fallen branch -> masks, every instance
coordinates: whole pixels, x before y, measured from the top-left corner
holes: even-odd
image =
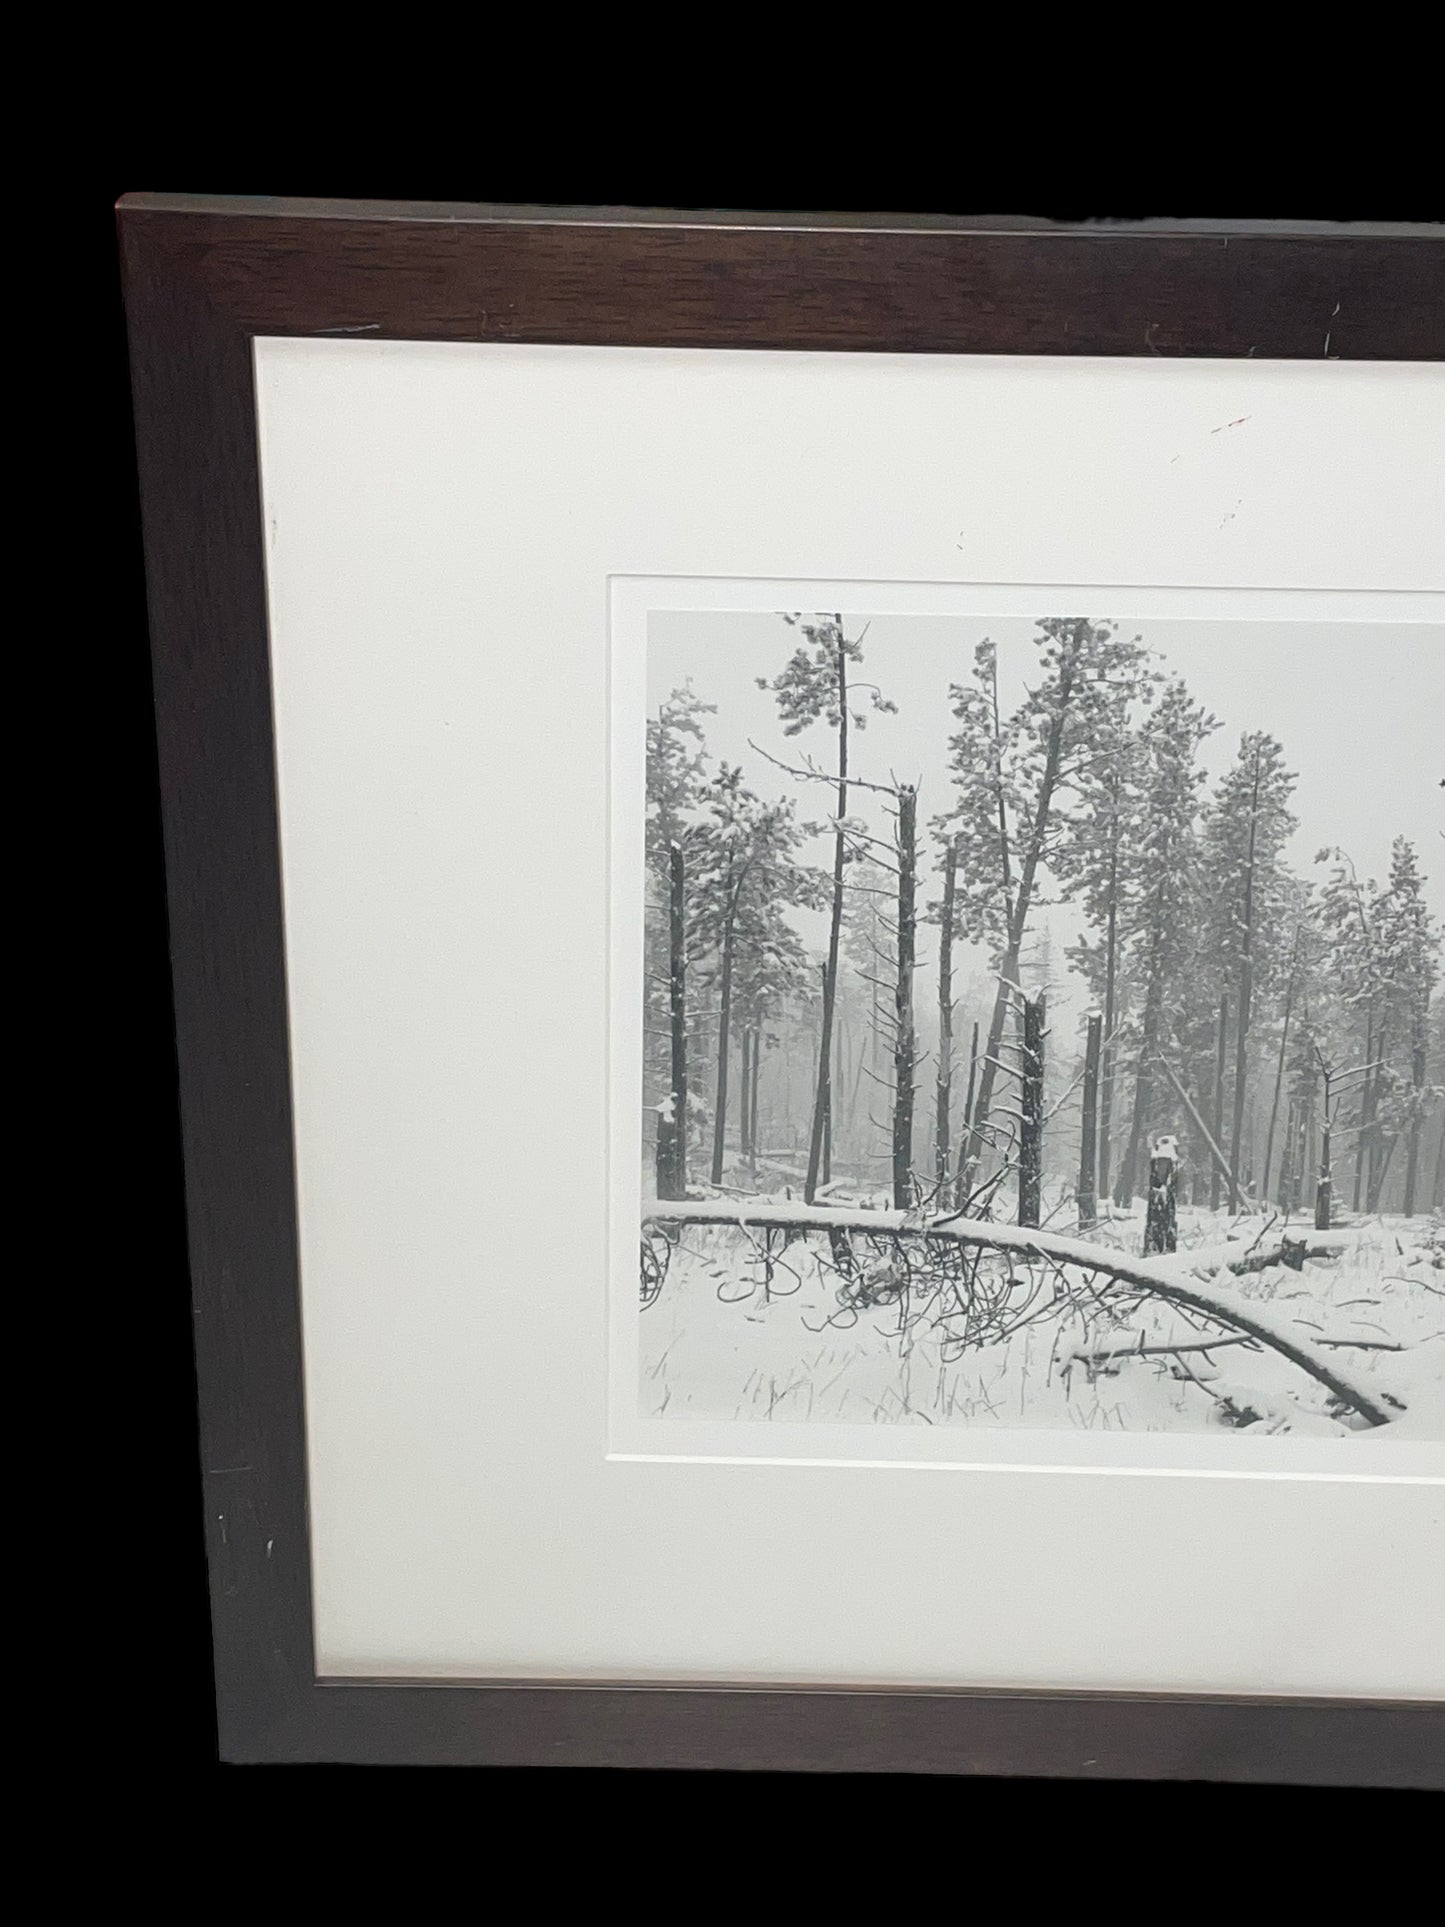
[[[1256,1340],[1284,1356],[1374,1426],[1388,1425],[1404,1403],[1355,1381],[1292,1325],[1218,1284],[1201,1282],[1181,1272],[1177,1259],[1135,1258],[1096,1243],[1027,1227],[993,1224],[951,1216],[921,1220],[897,1210],[867,1211],[817,1208],[798,1204],[733,1206],[714,1200],[656,1205],[643,1218],[643,1230],[674,1224],[766,1228],[797,1233],[890,1235],[948,1240],[982,1250],[1020,1254],[1060,1265],[1071,1265],[1202,1314]]]
[[[1302,1240],[1294,1240],[1283,1234],[1277,1244],[1241,1248],[1242,1241],[1175,1253],[1175,1258],[1191,1275],[1203,1277],[1225,1269],[1235,1275],[1252,1274],[1288,1261],[1293,1256],[1310,1259],[1334,1256],[1351,1247],[1356,1241],[1350,1233],[1311,1233]]]
[[[1097,1366],[1128,1359],[1178,1355],[1186,1353],[1207,1353],[1230,1346],[1248,1346],[1257,1350],[1259,1341],[1248,1334],[1236,1333],[1209,1339],[1169,1344],[1125,1345],[1093,1351],[1078,1350],[1071,1354],[1072,1360],[1090,1366]],[[1400,1342],[1339,1337],[1316,1337],[1312,1342],[1326,1348],[1403,1352],[1406,1348]]]

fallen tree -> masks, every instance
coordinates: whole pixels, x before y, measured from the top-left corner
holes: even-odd
[[[761,1234],[769,1251],[776,1236],[784,1242],[814,1234],[827,1240],[835,1268],[845,1275],[852,1264],[852,1239],[947,1245],[1073,1269],[1096,1292],[1100,1281],[1158,1299],[1204,1317],[1279,1353],[1373,1426],[1388,1425],[1404,1403],[1355,1377],[1294,1324],[1217,1282],[1196,1277],[1198,1259],[1192,1254],[1141,1259],[1097,1243],[1042,1230],[947,1215],[930,1219],[913,1212],[812,1207],[800,1204],[734,1204],[720,1198],[650,1206],[643,1218],[644,1301],[651,1303],[660,1289],[659,1256],[647,1233],[661,1233],[664,1242],[686,1227],[732,1227],[745,1235]],[[1242,1252],[1234,1262],[1249,1266],[1257,1254]]]
[[[1225,1269],[1235,1275],[1254,1274],[1281,1263],[1296,1268],[1304,1260],[1337,1256],[1356,1242],[1351,1232],[1307,1232],[1296,1241],[1285,1232],[1269,1243],[1258,1242],[1247,1245],[1241,1239],[1211,1247],[1177,1251],[1176,1260],[1193,1275],[1204,1277]]]

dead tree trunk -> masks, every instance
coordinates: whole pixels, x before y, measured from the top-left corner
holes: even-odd
[[[969,1070],[964,1110],[955,1193],[955,1204],[961,1209],[965,1203],[968,1192],[969,1163],[968,1159],[977,1080],[980,1022],[975,1020],[972,1029]]]
[[[1162,1150],[1156,1145],[1150,1163],[1144,1250],[1145,1256],[1155,1253],[1173,1253],[1177,1247],[1177,1161],[1172,1150]]]
[[[734,917],[730,914],[723,933],[718,1030],[716,1087],[711,1180],[714,1185],[722,1184],[725,1158],[725,1138],[729,1091],[731,1006],[734,944]]]
[[[907,785],[898,791],[896,841],[899,869],[894,1055],[895,1079],[892,1138],[893,1195],[895,1208],[907,1210],[913,1204],[912,1147],[916,1045],[913,1002],[916,932],[916,791]]]
[[[685,869],[682,849],[674,843],[669,852],[669,963],[670,1085],[667,1111],[659,1117],[657,1152],[657,1183],[659,1196],[678,1201],[686,1197],[688,1105],[685,916]]]
[[[966,1170],[970,1176],[981,1159],[1009,1004],[1018,976],[1021,952],[1054,799],[1059,784],[1066,720],[1070,709],[1077,670],[1077,655],[1074,651],[1060,665],[1057,695],[1045,742],[1044,758],[1016,894],[1012,892],[1008,864],[1008,838],[1003,791],[999,791],[1000,839],[1006,894],[1011,897],[1005,946],[985,1050],[979,1076],[975,1114],[970,1125]]]
[[[1255,875],[1262,752],[1262,745],[1256,741],[1245,873],[1235,1045],[1235,1079],[1230,1157],[1230,1210],[1239,1211],[1243,1162],[1243,1139],[1248,1061],[1247,1050],[1252,1000]]]
[[[1290,1026],[1300,959],[1303,925],[1297,925],[1289,975],[1287,982],[1275,1083],[1265,1146],[1264,1164],[1260,1177],[1260,1195],[1267,1198],[1269,1190],[1269,1177],[1275,1131],[1283,1083]]]
[[[1412,1046],[1412,1110],[1408,1129],[1407,1156],[1403,1205],[1404,1216],[1414,1216],[1416,1208],[1416,1197],[1426,1075],[1426,1050],[1424,1041],[1418,1034]]]
[[[738,1102],[739,1106],[739,1153],[745,1159],[748,1153],[748,1122],[750,1106],[750,1052],[751,1034],[750,1027],[744,1024],[740,1034]]]
[[[1229,1174],[1229,1164],[1222,1149],[1212,1134],[1179,1078],[1166,1059],[1159,1057],[1157,1061],[1205,1144],[1216,1171],[1227,1181]]]
[[[1291,1198],[1298,1147],[1299,1117],[1299,1101],[1292,1097],[1289,1102],[1286,1127],[1282,1143],[1277,1185],[1277,1203],[1280,1210],[1289,1213],[1293,1208]]]
[[[762,1035],[760,1022],[753,1029],[752,1061],[749,1100],[748,1131],[750,1174],[755,1183],[758,1147],[759,1107],[758,1093]]]
[[[1111,857],[1110,886],[1106,926],[1105,993],[1099,1067],[1099,1091],[1097,1113],[1096,1195],[1108,1196],[1111,1171],[1111,1135],[1116,1056],[1118,933],[1117,873],[1118,857],[1117,835]]]
[[[1122,1209],[1130,1204],[1134,1195],[1138,1165],[1153,1097],[1152,1068],[1162,1028],[1163,982],[1156,962],[1161,939],[1157,929],[1151,947],[1155,954],[1151,959],[1150,976],[1141,1023],[1141,1040],[1135,1081],[1134,1102],[1129,1135],[1114,1189],[1114,1202]]]
[[[1043,1093],[1045,1018],[1045,997],[1041,992],[1036,999],[1024,999],[1022,1017],[1021,1090],[1021,1125],[1019,1157],[1018,1224],[1036,1228],[1040,1223],[1042,1180]]]
[[[1102,1021],[1100,1015],[1092,1014],[1088,1017],[1082,1104],[1080,1167],[1077,1192],[1078,1220],[1080,1231],[1091,1229],[1097,1224],[1097,1201],[1099,1188],[1098,1161],[1098,1118]]]
[[[1212,1118],[1213,1132],[1216,1142],[1222,1140],[1224,1128],[1224,1098],[1227,1051],[1229,1000],[1227,994],[1221,996],[1217,1024],[1215,1070]],[[1213,1166],[1211,1173],[1210,1208],[1217,1211],[1222,1201],[1221,1172],[1218,1166]],[[1228,1165],[1226,1161],[1223,1173],[1225,1179],[1228,1175]]]
[[[1319,1173],[1316,1186],[1315,1211],[1315,1229],[1326,1230],[1331,1226],[1333,1203],[1333,1182],[1331,1152],[1332,1125],[1331,1078],[1328,1071],[1323,1071],[1323,1106]]]
[[[939,1037],[936,1082],[935,1161],[936,1195],[941,1206],[944,1202],[950,1173],[950,1119],[952,1076],[952,957],[958,852],[956,840],[950,839],[945,855],[944,888],[940,929],[938,983]]]
[[[849,711],[848,706],[847,655],[840,613],[836,618],[838,642],[837,669],[838,760],[833,879],[827,960],[824,971],[818,1074],[804,1195],[806,1203],[814,1201],[824,1164],[825,1137],[828,1141],[828,1162],[831,1166],[831,1069],[833,1018],[838,976],[846,854],[844,820],[847,816]]]
[[[1361,1088],[1358,1123],[1355,1136],[1351,1209],[1357,1213],[1361,1210],[1364,1193],[1363,1189],[1369,1133],[1372,1071],[1366,1068]],[[1375,1041],[1372,1016],[1367,1019],[1365,1062],[1367,1067],[1372,1067],[1375,1060]]]
[[[1376,1067],[1368,1082],[1370,1096],[1369,1107],[1366,1211],[1372,1214],[1379,1210],[1389,1156],[1395,1141],[1393,1137],[1387,1146],[1380,1121],[1381,1093],[1386,1069],[1387,1023],[1382,1021],[1375,1044]]]

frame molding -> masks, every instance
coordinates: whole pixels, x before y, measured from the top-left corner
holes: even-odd
[[[229,1761],[608,1766],[968,1773],[1402,1787],[1445,1787],[1445,1704],[1080,1693],[933,1692],[428,1681],[318,1681],[314,1669],[291,1091],[252,343],[260,335],[941,353],[1200,356],[1421,361],[1445,360],[1445,228],[1201,222],[1068,226],[1007,217],[800,216],[140,195],[120,202],[160,755],[221,1757]]]

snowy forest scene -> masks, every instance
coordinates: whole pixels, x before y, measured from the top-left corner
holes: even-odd
[[[643,978],[642,1074],[639,1417],[653,1419],[1445,1440],[1445,626],[1216,619],[656,610],[648,620]]]

